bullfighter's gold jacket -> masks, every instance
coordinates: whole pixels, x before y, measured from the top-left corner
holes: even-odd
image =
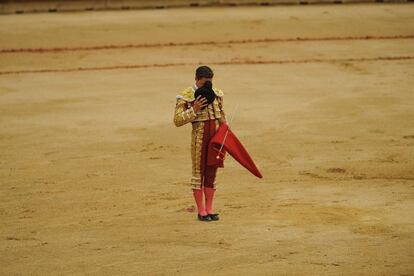
[[[216,129],[217,130],[221,123],[226,121],[225,113],[223,107],[223,98],[224,94],[220,89],[213,87],[216,96],[214,101],[202,110],[195,112],[192,106],[195,100],[194,93],[197,88],[194,84],[192,87],[188,87],[176,96],[176,102],[174,118],[174,124],[179,127],[191,122],[192,126],[191,143],[192,176],[190,182],[191,189],[200,189],[202,185],[202,177],[200,169],[201,165],[201,153],[203,138],[205,121],[212,119],[215,119]],[[214,183],[215,188],[217,183]]]

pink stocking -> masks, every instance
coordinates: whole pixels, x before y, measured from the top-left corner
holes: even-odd
[[[208,214],[212,214],[214,213],[213,208],[213,204],[214,194],[216,189],[207,187],[204,187],[204,190],[206,202],[206,211]]]
[[[197,205],[198,213],[199,214],[203,216],[207,215],[207,213],[205,209],[204,210],[203,201],[203,190],[201,189],[193,189],[193,193],[196,204]]]

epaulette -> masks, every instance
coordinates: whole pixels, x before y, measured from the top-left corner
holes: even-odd
[[[216,96],[221,97],[225,96],[224,95],[223,91],[220,89],[213,87],[213,91],[215,92]]]
[[[188,102],[194,101],[194,91],[192,87],[187,87],[189,88],[184,89],[180,94],[176,96],[176,99],[180,99],[180,98]]]

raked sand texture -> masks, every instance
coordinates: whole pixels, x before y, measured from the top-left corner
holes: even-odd
[[[17,15],[0,16],[0,275],[414,275],[414,4],[356,4],[297,6],[205,8]],[[214,84],[225,92],[224,105],[229,118],[238,105],[231,128],[249,151],[265,178],[258,180],[229,156],[218,173],[215,207],[221,218],[216,222],[198,222],[189,182],[191,176],[190,125],[177,128],[173,123],[175,97],[182,89],[193,84],[195,68],[200,64],[211,65],[215,72]]]

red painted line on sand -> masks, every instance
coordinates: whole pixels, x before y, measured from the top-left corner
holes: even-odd
[[[81,51],[87,51],[108,50],[117,49],[140,48],[174,47],[181,46],[193,46],[216,45],[246,44],[253,43],[264,43],[287,42],[301,42],[324,41],[338,41],[361,40],[381,40],[404,39],[414,39],[414,34],[412,35],[404,35],[382,36],[356,36],[334,37],[306,38],[307,37],[285,38],[274,38],[252,39],[239,40],[217,41],[187,42],[174,42],[164,43],[142,44],[106,45],[70,47],[34,48],[18,48],[0,49],[0,54],[19,53],[43,53],[58,52]]]
[[[266,64],[289,64],[312,63],[325,63],[348,62],[380,61],[409,60],[413,60],[414,56],[383,56],[385,57],[362,58],[350,58],[314,59],[290,60],[251,60],[247,59],[241,60],[209,62],[210,65],[243,65]],[[205,64],[202,62],[197,63],[175,63],[153,64],[143,64],[121,65],[115,66],[93,67],[62,68],[50,69],[19,70],[13,71],[0,71],[0,75],[12,75],[16,74],[39,73],[69,72],[88,71],[98,71],[109,70],[128,69],[151,68],[173,67],[178,66],[191,66]]]

